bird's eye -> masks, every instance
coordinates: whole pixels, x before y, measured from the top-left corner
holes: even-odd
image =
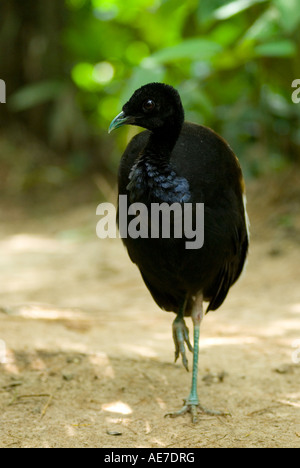
[[[149,99],[150,100],[145,101],[143,105],[143,110],[147,112],[148,112],[154,109],[155,105],[155,102],[153,100]]]

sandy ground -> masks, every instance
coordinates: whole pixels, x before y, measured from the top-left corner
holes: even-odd
[[[300,252],[299,231],[266,228],[265,221],[272,221],[272,216],[257,215],[260,204],[255,193],[250,199],[249,209],[252,220],[252,244],[247,270],[240,282],[233,287],[225,304],[216,312],[207,315],[202,328],[199,374],[199,391],[202,402],[207,407],[229,411],[232,415],[224,417],[202,416],[194,426],[188,414],[176,420],[163,417],[166,412],[178,409],[189,392],[191,373],[187,373],[179,361],[175,365],[171,328],[173,314],[161,311],[154,303],[119,240],[98,240],[95,235],[95,204],[91,203],[56,214],[39,213],[21,220],[4,207],[0,207],[2,223],[0,230],[0,343],[2,347],[0,371],[0,447],[290,447],[300,447],[300,363],[300,299],[299,276]]]

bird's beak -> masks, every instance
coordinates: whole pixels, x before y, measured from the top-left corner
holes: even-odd
[[[134,122],[134,118],[131,116],[126,116],[126,115],[123,111],[115,117],[111,123],[109,127],[108,133],[111,133],[113,130],[118,128],[126,124],[129,124]]]

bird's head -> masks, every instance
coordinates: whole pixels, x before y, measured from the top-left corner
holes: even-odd
[[[184,112],[179,94],[172,86],[161,83],[150,83],[136,90],[128,102],[124,105],[121,113],[114,118],[109,127],[109,133],[113,130],[120,127],[125,124],[140,126],[154,132],[161,130],[180,131],[182,125],[184,120]]]

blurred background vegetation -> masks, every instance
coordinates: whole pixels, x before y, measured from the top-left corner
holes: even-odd
[[[300,15],[299,0],[46,0],[0,0],[0,78],[5,80],[7,88],[7,104],[0,104],[0,192],[9,196],[29,196],[46,197],[49,192],[79,183],[96,186],[106,195],[115,180],[121,151],[135,130],[127,128],[108,137],[107,126],[134,90],[147,82],[162,81],[177,87],[181,94],[187,119],[212,127],[228,140],[240,159],[247,178],[283,171],[287,166],[300,164],[300,106],[292,102],[292,81],[300,77]]]

